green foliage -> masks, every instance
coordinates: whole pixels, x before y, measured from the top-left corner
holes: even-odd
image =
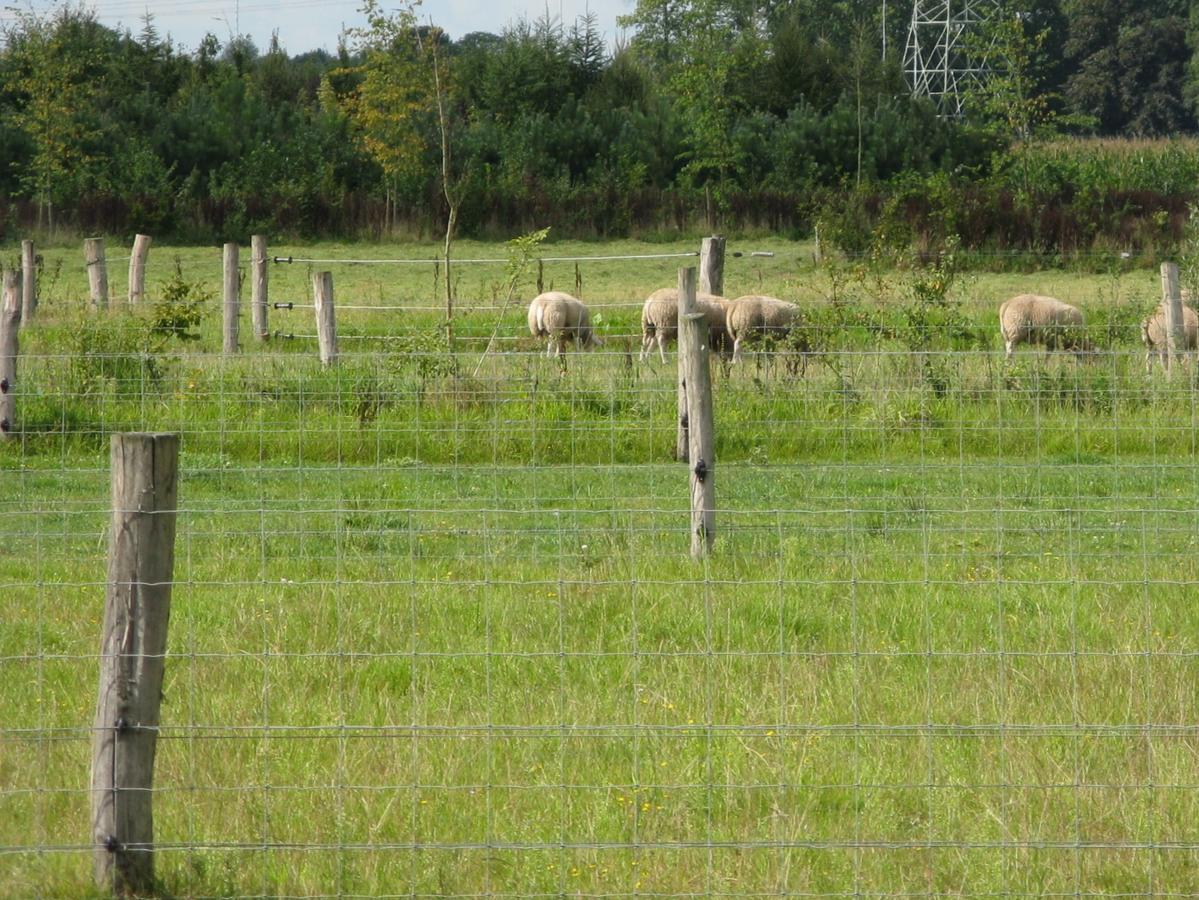
[[[164,368],[157,355],[162,337],[152,333],[147,320],[131,315],[81,318],[68,332],[68,360],[62,387],[65,396],[81,398],[108,393],[138,395],[160,378]]]
[[[150,333],[155,336],[172,337],[185,342],[198,340],[200,336],[194,329],[200,325],[204,317],[204,306],[212,302],[214,295],[201,281],[188,281],[183,277],[181,260],[176,256],[174,274],[162,287],[160,296],[153,303],[150,324]]]
[[[1129,247],[1148,258],[1180,237],[1183,206],[1194,199],[1196,153],[1184,140],[1128,154],[1035,143],[1049,132],[1097,130],[1101,135],[1170,134],[1195,128],[1195,68],[1185,41],[1199,35],[1198,16],[1176,0],[1158,0],[1127,10],[1114,0],[1005,6],[984,36],[995,75],[974,97],[968,122],[942,120],[928,102],[910,97],[900,65],[906,22],[870,3],[817,0],[805,4],[720,0],[639,0],[623,20],[632,36],[610,53],[593,14],[565,24],[550,16],[518,21],[500,34],[471,33],[456,41],[418,20],[413,2],[392,10],[366,0],[366,23],[336,55],[316,51],[291,55],[274,39],[263,53],[244,35],[223,43],[210,34],[185,53],[147,17],[137,34],[107,28],[86,8],[63,4],[48,13],[14,12],[0,44],[0,204],[6,228],[64,225],[91,232],[152,231],[157,236],[221,240],[257,231],[281,235],[379,234],[399,225],[418,233],[450,230],[449,206],[458,234],[504,236],[551,224],[558,235],[597,236],[764,228],[807,236],[817,221],[834,246],[865,254],[879,225],[924,250],[957,233],[966,249],[1065,253]],[[433,88],[429,56],[436,49],[442,91]],[[457,203],[430,202],[444,192],[443,167]]]
[[[1101,134],[1168,135],[1196,128],[1195,115],[1182,98],[1192,52],[1187,43],[1186,6],[1174,0],[1152,0],[1131,4],[1115,0],[1088,0],[1073,5],[1068,39],[1064,47],[1064,57],[1071,69],[1064,89],[1072,110],[1095,118]],[[1188,92],[1194,97],[1193,83]]]
[[[18,99],[12,116],[13,124],[25,132],[33,149],[22,183],[29,194],[37,198],[40,208],[48,210],[48,227],[54,228],[53,205],[86,184],[86,172],[92,162],[91,143],[98,134],[91,116],[97,90],[92,80],[96,62],[93,49],[79,38],[98,27],[92,13],[64,5],[50,18],[40,19],[31,12],[17,12],[20,25],[8,42],[9,89]]]

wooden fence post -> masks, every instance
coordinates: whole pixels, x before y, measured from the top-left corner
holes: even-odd
[[[1166,322],[1167,354],[1167,373],[1171,378],[1177,363],[1186,348],[1178,265],[1172,262],[1165,262],[1160,265],[1163,302]]]
[[[687,393],[684,367],[682,357],[682,345],[678,344],[679,355],[677,376],[676,417],[676,444],[674,454],[676,460],[687,462],[689,458],[689,421],[687,403]],[[681,320],[682,310],[681,295],[678,304],[678,314]]]
[[[313,284],[315,312],[320,360],[322,365],[329,366],[336,362],[338,353],[335,321],[333,279],[332,273],[327,271],[313,274]]]
[[[240,302],[239,249],[236,243],[230,242],[223,245],[223,353],[234,354],[238,352],[238,322]]]
[[[109,291],[106,264],[106,259],[103,238],[85,238],[84,247],[86,264],[88,273],[90,292],[90,298],[93,309],[107,309],[109,304]]]
[[[171,594],[176,523],[178,434],[112,434],[111,445],[112,512],[97,707],[93,731],[91,777],[91,806],[94,876],[96,884],[117,894],[148,893],[154,889],[153,842],[153,770],[159,721]]]
[[[266,237],[262,235],[253,235],[251,239],[252,275],[251,317],[253,334],[257,341],[264,342],[269,339],[268,308],[268,258]]]
[[[27,324],[33,320],[37,305],[36,264],[35,248],[32,240],[23,240],[21,244],[21,251],[23,282],[22,287],[22,322]]]
[[[18,337],[22,311],[22,303],[20,273],[13,271],[6,271],[3,276],[3,289],[0,301],[0,439],[11,439],[15,432],[15,389],[17,373]]]
[[[723,277],[725,257],[726,239],[722,236],[711,236],[703,239],[701,245],[699,284],[699,292],[723,297]]]
[[[698,560],[711,552],[715,536],[715,471],[713,410],[709,362],[710,336],[708,324],[696,301],[696,271],[693,267],[679,270],[678,292],[679,300],[679,360],[680,382],[685,387],[688,425],[688,461],[690,473],[691,520],[691,556]]]
[[[129,269],[128,303],[133,304],[142,302],[144,298],[145,280],[145,268],[152,239],[149,235],[137,234],[135,238],[131,253]]]

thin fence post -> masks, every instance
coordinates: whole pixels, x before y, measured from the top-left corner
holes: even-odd
[[[27,324],[32,321],[36,311],[37,301],[37,281],[35,248],[32,240],[23,240],[21,244],[21,251],[23,282],[22,287],[22,322]]]
[[[153,771],[158,730],[172,586],[176,523],[178,434],[112,434],[111,445],[112,512],[97,705],[93,730],[91,772],[91,806],[94,877],[97,885],[121,895],[151,892],[154,888],[153,831]]]
[[[719,296],[723,296],[723,278],[725,258],[726,239],[722,236],[713,236],[702,239],[701,246],[699,280],[699,292]]]
[[[1167,374],[1172,376],[1176,365],[1185,349],[1184,321],[1180,288],[1178,265],[1172,262],[1164,262],[1160,266],[1163,302],[1166,320],[1167,358]]]
[[[128,303],[132,305],[143,302],[145,290],[145,272],[147,259],[152,239],[149,235],[137,234],[135,238],[130,258],[129,272]]]
[[[85,259],[88,273],[91,305],[93,309],[107,309],[109,304],[109,289],[108,285],[105,250],[103,238],[86,238],[84,244]]]
[[[688,455],[691,507],[691,556],[697,560],[711,552],[715,536],[715,472],[713,410],[709,362],[710,344],[709,326],[696,301],[696,268],[679,269],[678,291],[679,303],[679,360],[680,382],[685,386],[688,428]]]
[[[252,273],[252,289],[251,306],[252,328],[256,340],[261,342],[269,340],[268,307],[268,260],[266,236],[254,234],[251,239]]]
[[[223,245],[223,353],[234,354],[238,352],[238,323],[240,300],[239,258],[239,249],[236,243],[230,242]]]
[[[3,276],[3,290],[0,302],[0,439],[10,439],[15,436],[15,392],[16,386],[19,332],[22,310],[22,295],[20,272],[6,271]]]
[[[313,280],[314,301],[320,361],[322,365],[329,366],[335,363],[338,355],[334,303],[333,277],[330,271],[314,273]]]

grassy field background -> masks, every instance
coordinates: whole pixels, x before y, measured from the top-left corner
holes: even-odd
[[[674,461],[675,364],[636,362],[639,302],[689,259],[580,262],[584,297],[600,311],[604,350],[570,358],[566,371],[540,356],[523,323],[535,266],[504,305],[503,266],[461,265],[455,356],[447,352],[432,267],[311,263],[334,272],[343,358],[329,371],[318,366],[310,308],[271,311],[272,328],[298,337],[256,345],[243,307],[243,353],[220,356],[220,248],[153,248],[148,295],[160,296],[178,255],[184,279],[208,291],[197,340],[147,343],[146,308],[88,314],[81,251],[46,250],[42,314],[22,332],[18,434],[0,453],[0,895],[78,896],[91,890],[87,787],[109,515],[107,437],[116,430],[183,432],[180,529],[154,811],[163,894],[182,896],[853,894],[1193,894],[1199,887],[1199,615],[1193,601],[1199,528],[1195,373],[1146,375],[1135,326],[1161,292],[1156,271],[961,273],[929,304],[927,270],[861,263],[814,266],[809,246],[759,239],[729,250],[774,250],[775,257],[729,259],[725,293],[772,292],[804,306],[810,354],[802,373],[781,353],[716,375],[718,542],[710,561],[688,559],[686,471]],[[1053,294],[1084,308],[1102,352],[1085,360],[1027,352],[1003,366],[994,309],[1022,290]],[[320,259],[431,258],[432,246],[272,247],[278,255]],[[309,263],[272,266],[272,300],[311,303]],[[552,256],[690,252],[694,245],[550,244]],[[575,289],[575,262],[545,264],[545,288]],[[504,258],[504,246],[461,244],[461,257]],[[124,265],[110,245],[112,293],[122,296]]]

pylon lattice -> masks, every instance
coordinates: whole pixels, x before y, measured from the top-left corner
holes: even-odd
[[[999,0],[915,0],[904,56],[904,69],[913,94],[931,97],[943,116],[960,117],[963,112],[964,95],[967,90],[980,84],[987,71],[987,48],[969,40],[969,34],[982,34],[982,27],[999,8]]]

